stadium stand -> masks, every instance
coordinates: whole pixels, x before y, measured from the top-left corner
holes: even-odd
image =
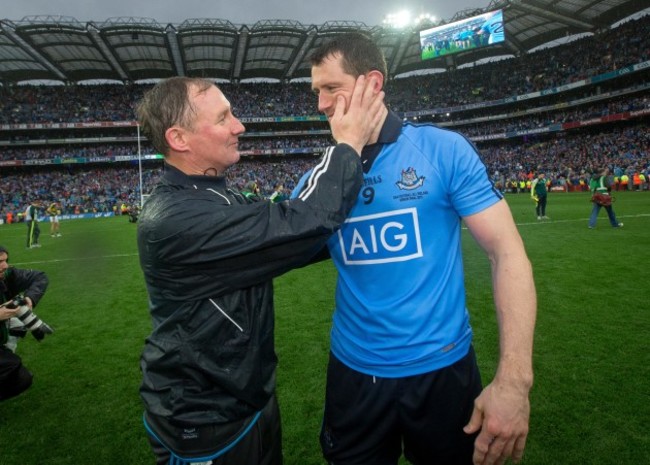
[[[389,106],[406,119],[419,123],[431,123],[462,132],[478,146],[495,184],[504,190],[519,191],[519,182],[528,180],[533,172],[544,170],[556,190],[581,190],[593,169],[604,164],[611,166],[616,177],[642,174],[647,182],[639,188],[647,190],[650,177],[650,14],[609,28],[620,12],[593,21],[599,27],[581,28],[593,32],[577,40],[495,61],[467,66],[448,66],[444,72],[389,79]],[[65,65],[49,71],[44,72],[24,73],[0,70],[0,167],[3,182],[0,188],[0,218],[17,217],[31,198],[61,201],[64,214],[118,211],[120,205],[138,205],[141,199],[139,171],[142,167],[142,192],[147,193],[161,172],[162,160],[138,134],[133,111],[134,104],[150,85],[132,82],[130,77],[150,78],[144,70],[114,72],[91,70],[87,66],[75,77],[117,79],[112,84],[16,85],[16,81],[28,75],[52,79]],[[226,173],[239,188],[254,178],[266,196],[280,183],[289,192],[301,174],[331,141],[325,118],[316,114],[314,98],[306,82],[240,82],[241,77],[276,77],[277,71],[242,67],[234,80],[233,55],[227,65],[227,77],[216,70],[210,75],[230,82],[219,82],[248,130],[239,141],[244,160]],[[297,45],[291,34],[308,35],[310,29],[284,24],[258,24],[248,31],[248,47],[255,51],[256,30],[275,31],[295,53]],[[400,59],[393,58],[391,70],[409,70],[407,50]],[[302,58],[293,57],[294,75],[299,77],[307,47],[302,47]],[[331,25],[318,32],[324,37],[351,25]],[[189,41],[186,22],[176,33],[180,42]],[[223,27],[224,38],[232,25],[210,22],[210,28]],[[36,21],[12,28],[31,27],[36,35]],[[476,52],[474,60],[482,56],[495,50]],[[471,63],[465,55],[454,64]],[[541,46],[541,36],[527,45]],[[396,44],[386,48],[394,58]],[[86,27],[78,36],[93,35]],[[545,39],[557,38],[548,30]],[[3,22],[3,35],[11,29]],[[515,41],[518,33],[514,30],[510,41]],[[369,30],[380,37],[383,31]],[[633,3],[620,0],[627,8]],[[193,63],[188,58],[184,70]]]

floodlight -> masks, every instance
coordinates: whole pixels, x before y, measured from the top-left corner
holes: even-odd
[[[385,25],[396,28],[401,28],[405,27],[409,25],[411,21],[411,13],[407,10],[399,11],[401,12],[386,15],[383,21]]]
[[[413,18],[411,14],[408,10],[403,10],[397,13],[393,13],[386,15],[383,21],[383,24],[389,27],[396,28],[404,28],[412,25],[416,25],[425,22],[435,23],[436,17],[427,13],[421,13],[417,18]]]
[[[425,22],[434,23],[437,19],[436,17],[427,13],[421,13],[415,20],[415,24],[419,24]]]

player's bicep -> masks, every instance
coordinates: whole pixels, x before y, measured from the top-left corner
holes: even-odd
[[[504,199],[501,200],[487,208],[477,213],[463,217],[463,219],[473,237],[485,252],[492,257],[499,253],[507,252],[509,247],[516,247],[521,244],[521,240],[508,205]]]

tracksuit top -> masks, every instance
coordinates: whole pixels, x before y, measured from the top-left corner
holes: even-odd
[[[357,152],[345,143],[327,149],[297,199],[278,203],[267,201],[252,202],[239,193],[228,188],[225,177],[187,175],[166,163],[163,177],[145,203],[139,217],[137,238],[140,261],[148,293],[153,330],[146,340],[140,363],[143,379],[140,391],[147,413],[179,426],[222,425],[247,419],[263,409],[275,391],[274,300],[272,279],[290,270],[305,265],[313,255],[324,247],[328,239],[344,220],[353,204],[362,181],[362,168]],[[183,447],[177,444],[173,450],[180,451]]]

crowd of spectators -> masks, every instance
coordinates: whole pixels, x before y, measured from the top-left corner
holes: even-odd
[[[515,143],[493,144],[481,148],[482,157],[495,184],[505,190],[514,181],[520,181],[530,179],[530,173],[544,172],[552,186],[561,186],[569,190],[569,186],[587,186],[592,173],[597,172],[601,166],[607,166],[619,177],[626,173],[631,179],[635,173],[642,173],[646,179],[650,179],[650,134],[646,123],[613,127],[604,131],[600,129],[542,139],[533,138]]]
[[[13,218],[18,218],[28,204],[35,200],[41,200],[48,204],[53,201],[60,202],[62,215],[67,215],[94,212],[112,212],[122,204],[139,205],[139,173],[136,167],[94,167],[79,165],[80,166],[28,168],[11,168],[8,173],[3,173],[0,194],[1,215],[6,218],[7,213],[12,213]],[[155,175],[155,170],[145,170],[143,174],[143,180],[148,182],[149,178]]]
[[[388,103],[397,112],[451,107],[479,101],[488,101],[550,88],[650,60],[650,14],[597,36],[587,37],[566,45],[538,51],[529,55],[438,74],[389,80]],[[586,186],[591,172],[606,164],[618,177],[640,173],[650,180],[650,139],[647,116],[634,121],[598,125],[591,128],[539,135],[476,142],[495,184],[504,190],[530,178],[532,173],[544,171],[555,187]],[[0,217],[21,212],[32,199],[55,200],[61,203],[64,214],[118,211],[121,205],[140,205],[140,171],[136,163],[121,163],[52,165],[23,167],[1,167]],[[148,87],[144,85],[50,86],[24,86],[0,87],[0,124],[65,123],[134,120],[133,105]],[[558,104],[578,97],[550,96],[535,103],[519,104],[441,118],[437,123],[473,137],[523,131],[650,108],[648,71],[616,80],[619,86],[637,85],[640,90],[623,93],[620,97],[572,105]],[[282,126],[281,130],[249,124],[247,135],[239,139],[243,160],[226,172],[231,182],[241,189],[249,180],[256,180],[264,196],[270,196],[279,184],[289,193],[303,172],[316,161],[314,156],[286,155],[280,158],[267,155],[246,156],[256,151],[314,153],[331,143],[325,124],[305,123],[299,129]],[[130,128],[110,142],[65,143],[60,140],[74,138],[76,133],[65,130],[43,133],[8,130],[0,131],[0,161],[131,156],[137,154],[138,146]],[[315,115],[315,99],[307,83],[256,83],[252,84],[220,84],[239,117]],[[162,161],[147,161],[142,164],[143,193],[149,192],[161,173]],[[30,145],[30,134],[35,138],[60,139],[55,143]],[[587,92],[606,92],[616,87],[609,83]],[[151,147],[145,143],[140,147],[143,154],[152,153]],[[98,139],[109,132],[100,130],[88,139]],[[538,110],[526,113],[521,110],[536,105]]]
[[[531,179],[531,173],[545,172],[552,186],[561,186],[567,190],[572,186],[586,186],[592,173],[602,166],[609,166],[618,178],[626,173],[631,180],[635,173],[643,174],[647,183],[642,187],[647,190],[650,177],[650,133],[645,124],[612,127],[605,131],[571,133],[560,137],[496,144],[485,144],[479,148],[490,175],[499,189],[508,190],[512,183]],[[140,204],[140,168],[135,163],[118,163],[109,165],[77,165],[36,167],[4,168],[0,193],[0,216],[12,211],[15,218],[32,199],[55,200],[61,202],[63,214],[116,211],[122,203],[131,206]],[[241,189],[250,181],[256,181],[263,195],[269,197],[278,185],[282,185],[286,195],[291,192],[300,176],[315,163],[316,157],[263,157],[246,157],[228,170],[226,174],[231,184]],[[162,172],[162,161],[150,161],[142,164],[143,193],[150,192]]]
[[[387,103],[397,112],[423,110],[442,107],[452,107],[478,101],[493,100],[550,88],[650,60],[650,14],[594,36],[584,37],[565,45],[543,49],[522,56],[436,74],[435,78],[426,75],[390,80],[387,84]],[[55,122],[130,121],[135,119],[133,105],[151,85],[108,85],[32,87],[18,86],[0,88],[0,124],[48,123]],[[315,100],[308,83],[262,83],[225,83],[220,85],[232,104],[235,114],[240,117],[285,116],[315,115]]]
[[[586,105],[566,110],[544,111],[524,116],[511,116],[506,113],[494,115],[488,121],[475,120],[458,121],[454,123],[436,123],[443,127],[448,127],[462,132],[470,138],[483,135],[492,135],[503,134],[520,131],[529,131],[567,123],[584,121],[607,116],[646,109],[650,111],[650,94],[646,93],[622,98],[617,100],[598,104]]]
[[[486,100],[490,101],[556,87],[578,81],[650,59],[650,14],[637,20],[631,21],[597,36],[585,37],[565,45],[541,50],[522,56],[443,73],[434,80],[429,76],[393,80],[390,89],[392,108],[398,111],[411,111],[419,109],[457,106]]]
[[[0,148],[0,160],[25,160],[65,158],[84,158],[99,157],[132,156],[138,153],[137,143],[128,143],[126,144],[74,144],[42,146],[26,147],[14,146],[4,147]],[[152,153],[152,149],[147,145],[142,152],[148,154]]]
[[[459,122],[455,124],[439,123],[442,127],[449,127],[459,131],[471,138],[479,136],[496,135],[520,131],[529,131],[564,123],[583,121],[604,116],[645,109],[650,111],[650,94],[639,94],[604,104],[586,105],[580,108],[552,112],[548,111],[521,117],[508,117],[508,114],[494,115],[490,121]],[[108,157],[121,156],[136,156],[138,152],[137,139],[133,136],[124,139],[123,143],[115,143],[40,145],[11,145],[0,148],[0,160],[18,160]],[[274,136],[270,134],[263,136],[250,137],[250,135],[241,137],[239,147],[242,152],[283,150],[288,151],[295,149],[315,150],[332,144],[329,134],[308,135],[306,131],[296,131],[292,136]],[[144,140],[140,148],[142,155],[153,154],[153,148]]]
[[[162,161],[144,163],[141,171],[139,166],[132,163],[96,166],[81,165],[12,168],[3,173],[0,194],[0,218],[6,219],[7,213],[11,213],[13,218],[18,218],[29,203],[36,199],[46,202],[56,201],[60,203],[62,215],[93,213],[120,212],[122,204],[131,207],[140,205],[140,172],[142,176],[143,193],[150,192],[162,173]],[[302,174],[315,164],[316,158],[312,156],[282,160],[244,160],[230,168],[227,173],[230,184],[241,190],[250,180],[255,180],[265,197],[269,197],[279,185],[283,186],[284,194],[290,194]]]

